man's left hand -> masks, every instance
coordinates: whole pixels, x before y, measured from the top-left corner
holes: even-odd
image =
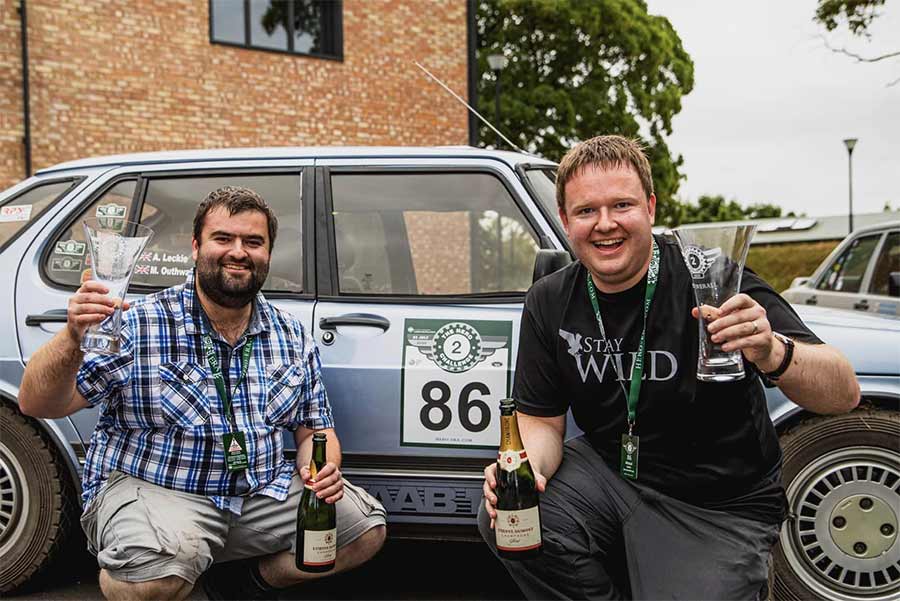
[[[311,481],[309,468],[305,465],[300,467],[299,473],[304,485],[311,483],[312,488],[318,498],[323,499],[330,504],[335,503],[343,497],[343,482],[341,472],[334,463],[328,462],[318,473],[315,481]]]
[[[723,351],[730,352],[740,350],[745,358],[756,365],[763,372],[773,371],[780,365],[784,350],[783,345],[773,336],[771,326],[767,318],[765,309],[748,295],[741,293],[727,300],[718,309],[708,306],[703,307],[702,313],[713,342],[721,345]],[[695,307],[691,312],[695,318],[699,318],[699,310]]]

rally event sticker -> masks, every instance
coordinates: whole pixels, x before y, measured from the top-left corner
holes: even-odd
[[[425,319],[407,319],[404,324],[402,380],[401,445],[496,448],[499,437],[499,400],[508,397],[510,388],[512,321]]]
[[[24,205],[5,206],[0,209],[0,222],[20,222],[27,221],[31,218],[32,204],[22,204]]]
[[[84,256],[86,248],[86,243],[74,240],[66,240],[64,241],[58,241],[55,246],[54,253],[56,254],[74,256],[80,257]]]

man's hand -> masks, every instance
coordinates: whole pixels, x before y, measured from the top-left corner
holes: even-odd
[[[495,506],[497,502],[497,498],[494,492],[497,485],[496,473],[497,467],[497,463],[495,462],[485,467],[484,472],[485,480],[483,486],[483,493],[485,500],[485,507],[487,512],[491,518],[490,526],[492,530],[495,524],[496,514]],[[541,494],[545,491],[547,479],[536,471],[534,471],[536,488]]]
[[[299,472],[302,481],[305,485],[310,482],[313,490],[318,498],[324,499],[326,503],[333,504],[343,497],[343,482],[341,472],[333,462],[327,462],[323,468],[319,471],[315,480],[311,480],[309,468],[305,465],[300,467]]]
[[[708,323],[707,327],[713,343],[721,345],[724,351],[729,352],[740,350],[745,358],[754,364],[763,372],[774,371],[780,364],[785,350],[783,345],[773,336],[770,323],[767,318],[765,309],[748,295],[741,293],[727,300],[718,308],[704,305],[701,310],[692,309],[693,318],[699,318],[701,313],[704,320]]]
[[[80,343],[87,329],[91,326],[101,322],[114,313],[116,307],[121,303],[123,311],[128,310],[130,304],[119,299],[108,296],[109,289],[99,282],[89,279],[90,273],[85,273],[81,286],[69,300],[67,312],[67,327],[69,334],[74,341]]]

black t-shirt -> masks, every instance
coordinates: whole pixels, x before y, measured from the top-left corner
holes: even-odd
[[[697,381],[698,322],[689,314],[694,303],[691,279],[676,243],[657,237],[660,248],[660,277],[647,320],[645,374],[638,403],[635,432],[640,438],[639,481],[665,494],[699,506],[722,510],[772,524],[783,520],[785,503],[780,481],[781,450],[768,414],[763,385],[753,364],[744,360],[746,376],[739,381],[723,383]],[[621,435],[626,431],[626,397],[617,379],[620,373],[628,390],[632,363],[638,347],[643,321],[643,306],[646,278],[629,290],[614,294],[598,293],[602,317],[608,340],[603,340],[587,293],[587,269],[578,262],[537,282],[526,296],[513,392],[520,412],[537,416],[561,416],[571,407],[575,421],[612,470],[619,471]],[[744,269],[740,288],[764,307],[773,330],[805,343],[822,343],[802,322],[790,306],[750,269]]]

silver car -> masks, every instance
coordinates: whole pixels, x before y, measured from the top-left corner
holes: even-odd
[[[820,265],[812,276],[795,279],[790,288],[781,294],[792,303],[814,305],[900,316],[900,220],[859,229],[847,236]]]
[[[35,420],[19,413],[16,398],[25,363],[65,323],[67,302],[87,265],[81,219],[98,214],[123,214],[154,229],[155,236],[138,261],[129,295],[135,297],[181,282],[190,265],[191,224],[197,203],[212,189],[228,184],[257,189],[277,213],[280,226],[265,294],[273,303],[297,316],[316,340],[344,454],[343,472],[378,497],[387,509],[391,536],[478,539],[475,523],[484,466],[495,459],[499,435],[498,400],[510,394],[524,294],[534,279],[570,261],[566,239],[556,217],[553,163],[527,155],[459,147],[435,148],[289,148],[184,151],[103,157],[57,165],[0,194],[0,266],[8,282],[0,291],[0,316],[5,324],[0,347],[0,594],[39,577],[78,535],[80,471],[98,412],[89,409],[60,420]],[[786,527],[774,579],[779,598],[884,599],[900,595],[900,545],[897,541],[900,419],[900,329],[895,319],[821,311],[803,314],[817,334],[849,355],[860,377],[865,404],[849,416],[811,417],[773,388],[768,391],[769,409],[785,447],[785,475],[794,514]],[[842,526],[835,525],[836,509],[849,507]]]

